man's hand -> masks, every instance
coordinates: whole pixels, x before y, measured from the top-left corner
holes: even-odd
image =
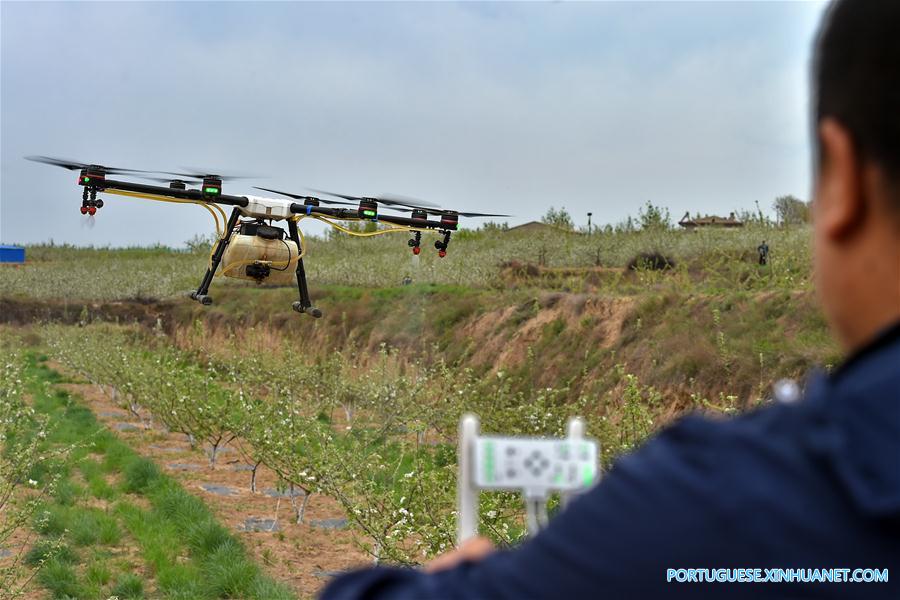
[[[452,568],[463,562],[480,560],[494,551],[494,547],[491,541],[483,537],[474,537],[467,540],[458,548],[437,557],[424,566],[424,571],[431,573]]]

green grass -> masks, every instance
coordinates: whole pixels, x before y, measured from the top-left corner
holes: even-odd
[[[158,484],[161,478],[162,474],[157,465],[148,459],[140,458],[132,460],[126,464],[123,473],[123,490],[128,493],[134,493],[145,494]]]
[[[53,598],[77,598],[83,596],[81,588],[78,584],[76,572],[70,563],[62,561],[55,557],[45,564],[40,570],[37,575],[37,581],[50,592]]]
[[[77,562],[77,556],[65,543],[57,543],[49,539],[41,539],[34,544],[28,551],[25,556],[25,562],[30,566],[36,566],[45,561],[51,559],[57,562],[69,564]]]
[[[70,447],[68,460],[58,460],[50,467],[60,478],[53,494],[35,516],[33,527],[41,536],[26,553],[25,562],[32,566],[43,565],[35,579],[55,598],[144,598],[148,584],[128,562],[116,561],[102,548],[118,548],[126,535],[136,541],[158,587],[167,598],[293,598],[292,591],[266,577],[234,536],[217,521],[202,501],[184,491],[175,481],[163,474],[153,462],[140,456],[98,424],[92,412],[54,384],[63,379],[46,366],[44,357],[32,354],[29,358],[26,386],[33,396],[36,409],[51,418],[56,425],[48,438],[47,447]],[[91,497],[115,502],[109,510],[88,506],[85,501]],[[126,498],[140,496],[150,500],[150,510],[141,509]],[[105,479],[111,476],[121,482],[113,486]],[[71,479],[78,473],[86,485]]]
[[[134,600],[144,598],[144,587],[143,582],[138,576],[131,574],[123,574],[117,580],[111,589],[110,594],[117,597],[121,600]]]

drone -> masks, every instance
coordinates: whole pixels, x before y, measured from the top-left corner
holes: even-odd
[[[305,218],[317,219],[342,232],[356,236],[367,236],[406,231],[413,236],[406,243],[416,257],[421,253],[422,233],[433,232],[440,237],[433,243],[440,259],[446,256],[452,232],[457,231],[460,217],[506,217],[510,215],[465,212],[443,209],[431,203],[398,195],[356,196],[312,189],[308,191],[331,197],[327,198],[252,186],[285,198],[274,198],[252,195],[231,195],[223,193],[223,182],[250,177],[221,175],[198,169],[186,169],[182,172],[138,170],[106,166],[44,156],[27,156],[26,159],[80,172],[76,183],[83,188],[80,214],[93,217],[105,205],[100,193],[168,202],[197,204],[208,210],[215,221],[217,238],[210,255],[206,271],[198,288],[189,295],[203,306],[213,304],[209,289],[215,275],[271,284],[292,284],[295,278],[300,300],[291,303],[294,311],[317,318],[322,316],[322,311],[312,305],[304,269],[305,246],[298,222]],[[341,222],[373,222],[383,225],[373,231],[361,232],[341,226]],[[118,176],[156,181],[159,185],[120,180]],[[381,212],[382,204],[385,209],[408,214],[408,216]],[[227,217],[223,206],[232,208]],[[287,230],[279,225],[286,222]]]

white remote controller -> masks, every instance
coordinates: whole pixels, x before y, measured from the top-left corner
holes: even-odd
[[[597,453],[597,444],[591,440],[545,439],[488,436],[477,438],[474,449],[475,483],[479,489],[523,490],[527,497],[545,497],[553,492],[571,492],[591,485],[596,475]]]
[[[458,544],[476,535],[478,527],[478,495],[481,490],[520,490],[523,494],[529,514],[529,529],[532,534],[539,528],[541,519],[531,519],[535,505],[545,511],[545,502],[551,493],[560,492],[564,505],[571,495],[590,487],[598,478],[597,464],[598,448],[596,441],[584,438],[584,423],[579,419],[570,419],[568,427],[568,437],[561,439],[489,436],[479,436],[479,422],[475,415],[464,415],[460,423],[458,502]]]

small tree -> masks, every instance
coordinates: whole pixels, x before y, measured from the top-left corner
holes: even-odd
[[[787,195],[776,198],[773,205],[779,223],[785,225],[794,225],[808,222],[809,218],[809,208],[807,204],[801,200],[791,195]]]
[[[482,224],[481,229],[486,232],[491,232],[506,231],[509,227],[507,222],[500,222],[488,221]]]
[[[574,223],[568,211],[563,207],[557,210],[553,207],[551,207],[541,220],[545,223],[551,225],[568,230],[574,230]]]
[[[641,230],[667,230],[671,228],[671,218],[668,209],[664,209],[656,206],[649,201],[647,201],[644,207],[639,212],[638,219]]]

